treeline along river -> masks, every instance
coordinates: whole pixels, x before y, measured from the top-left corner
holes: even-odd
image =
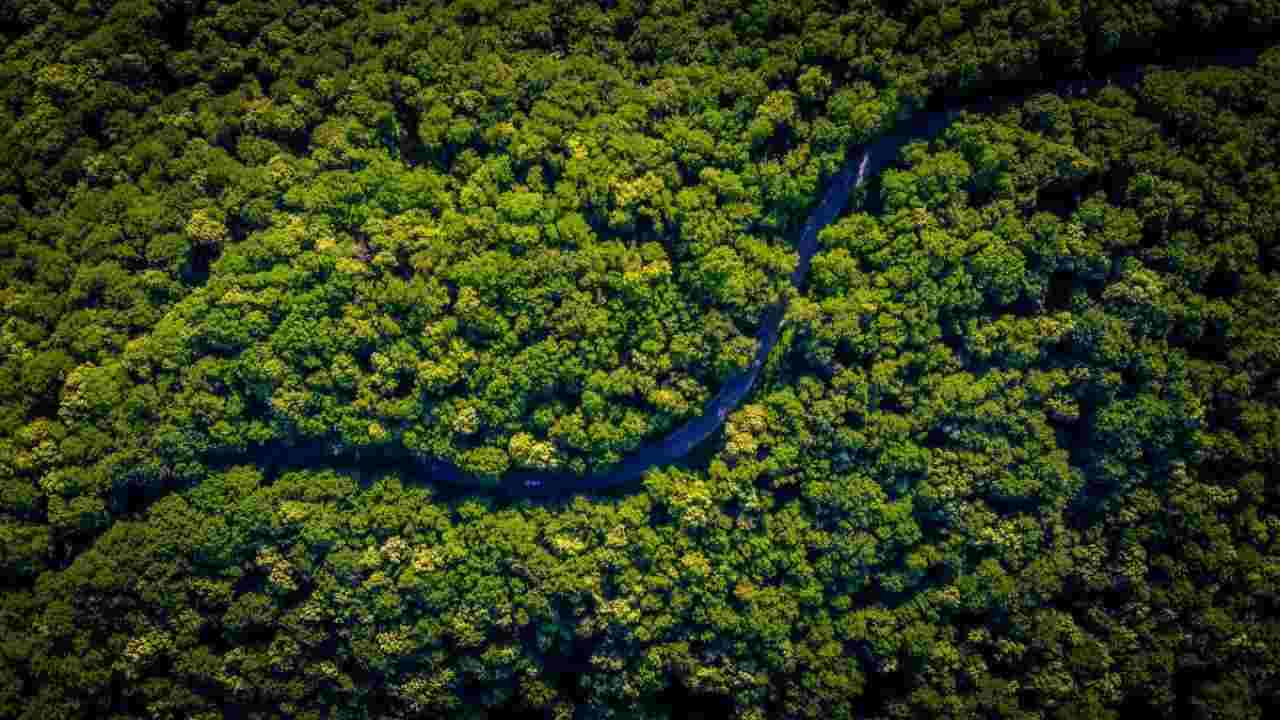
[[[747,369],[729,378],[705,405],[701,413],[665,436],[645,444],[605,471],[581,476],[568,471],[516,470],[506,473],[497,483],[485,482],[444,460],[412,457],[407,451],[380,460],[411,467],[410,476],[426,481],[456,485],[508,497],[551,496],[580,491],[597,491],[637,482],[649,469],[677,462],[721,427],[727,417],[749,394],[778,340],[789,296],[785,294],[766,313],[757,333],[757,351]],[[1114,68],[1095,78],[1062,80],[1053,85],[960,102],[949,102],[945,96],[936,101],[933,108],[913,114],[894,131],[869,144],[851,148],[841,169],[827,181],[819,202],[811,211],[794,241],[799,258],[790,278],[794,288],[802,291],[813,255],[819,250],[818,234],[841,215],[853,192],[897,160],[900,149],[908,143],[938,137],[962,112],[981,113],[1018,103],[1036,94],[1047,92],[1076,97],[1108,86],[1131,87],[1140,83],[1150,64]],[[333,450],[318,443],[308,446],[269,445],[260,449],[255,460],[268,467],[297,466],[316,462],[322,458],[337,459]],[[1259,49],[1229,49],[1212,54],[1181,58],[1174,66],[1242,66],[1255,63]]]

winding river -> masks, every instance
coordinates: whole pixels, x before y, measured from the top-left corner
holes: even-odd
[[[496,486],[484,482],[449,462],[431,459],[415,461],[418,470],[428,475],[431,480],[464,485],[487,492],[514,497],[552,496],[575,491],[600,490],[636,482],[650,469],[677,462],[723,425],[727,416],[750,393],[768,357],[778,341],[787,302],[785,295],[767,311],[757,335],[757,351],[748,369],[727,380],[716,395],[706,403],[701,414],[683,424],[664,437],[644,444],[605,472],[583,475],[562,471],[517,470],[506,473]],[[851,193],[884,168],[896,162],[901,148],[912,141],[936,138],[963,112],[984,112],[1025,99],[1034,93],[1053,92],[1063,96],[1076,96],[1108,86],[1127,87],[1140,83],[1146,66],[1132,66],[1095,79],[1064,81],[1029,94],[994,97],[959,103],[947,109],[917,113],[910,120],[869,144],[851,149],[841,170],[829,179],[819,203],[812,209],[797,238],[798,262],[790,277],[793,287],[802,289],[814,254],[818,249],[819,231],[836,220],[844,210]],[[1241,66],[1256,63],[1258,49],[1236,49],[1197,58],[1184,58],[1180,65],[1202,66],[1207,65]]]

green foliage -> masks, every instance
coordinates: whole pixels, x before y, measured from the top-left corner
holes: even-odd
[[[715,697],[737,717],[1263,717],[1280,702],[1280,386],[1280,169],[1280,52],[1265,51],[1254,68],[1151,72],[1140,86],[1073,98],[1037,93],[997,115],[965,115],[935,141],[909,144],[848,215],[828,226],[758,387],[704,447],[617,494],[541,501],[487,499],[485,492],[511,470],[595,471],[672,430],[753,361],[761,319],[790,286],[798,226],[852,145],[875,140],[927,103],[1093,71],[1115,58],[1165,58],[1192,39],[1230,44],[1275,32],[1276,6],[1265,2],[616,2],[130,2],[0,4],[0,717],[482,717],[523,710],[555,717],[676,717],[670,703]],[[442,489],[412,460],[450,460],[476,476],[477,487]]]

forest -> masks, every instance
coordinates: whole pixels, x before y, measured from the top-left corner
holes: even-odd
[[[534,718],[557,720],[793,719],[1264,720],[1280,716],[1280,10],[1276,0],[159,0],[0,0],[0,718],[331,720]]]

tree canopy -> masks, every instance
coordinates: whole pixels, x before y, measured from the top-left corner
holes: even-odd
[[[0,3],[0,717],[476,718],[528,712],[540,717],[929,718],[1270,718],[1280,706],[1280,49],[1265,49],[1248,65],[1151,69],[1139,84],[1077,95],[1051,93],[1055,81],[1172,59],[1171,49],[1273,44],[1280,11],[1272,2],[717,2],[300,1]],[[765,319],[787,297],[781,333],[754,389],[704,445],[629,488],[542,500],[496,498],[485,489],[514,471],[598,472],[688,420],[752,363]],[[892,164],[853,191],[850,210],[822,230],[804,286],[792,289],[800,226],[851,152],[931,110],[995,94],[1008,99],[902,148]],[[451,486],[421,468],[440,460],[462,468],[472,484]]]

